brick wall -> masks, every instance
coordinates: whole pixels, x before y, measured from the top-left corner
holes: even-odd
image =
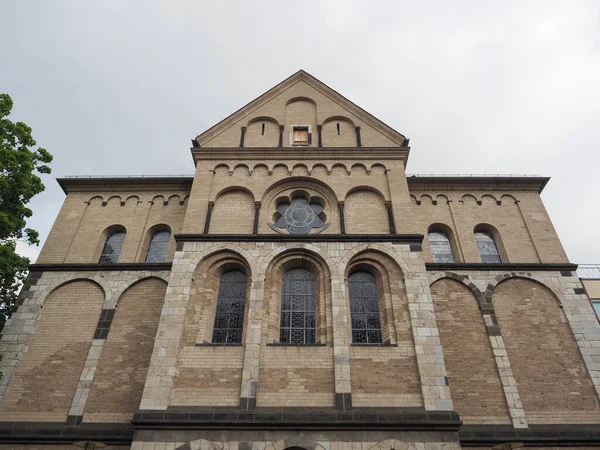
[[[529,423],[598,423],[600,419],[598,401],[572,332],[555,296],[545,287],[530,280],[516,279],[505,281],[498,285],[493,295],[493,302],[514,374],[522,399],[523,407]]]
[[[29,350],[23,356],[12,378],[11,387],[0,410],[0,420],[9,421],[50,421],[61,422],[66,420],[90,346],[104,300],[102,289],[95,283],[88,281],[74,281],[56,289],[46,300],[41,316],[37,322],[35,334],[28,340]]]
[[[167,284],[160,279],[149,279],[138,282],[127,290],[120,299],[97,367],[96,373],[83,418],[85,422],[128,422],[133,416],[134,411],[138,408],[150,361]]]
[[[146,243],[148,232],[152,227],[158,224],[168,225],[174,234],[181,231],[187,203],[185,192],[163,192],[157,187],[154,192],[135,191],[110,192],[106,191],[86,192],[75,192],[68,195],[37,261],[39,263],[97,263],[103,244],[103,231],[114,225],[123,225],[127,232],[118,262],[141,262],[145,260]],[[172,260],[175,246],[173,238],[167,259]]]
[[[245,111],[243,115],[225,121],[226,127],[207,134],[200,141],[201,147],[236,147],[240,144],[241,127],[247,127],[247,135],[249,139],[247,146],[257,146],[263,143],[256,138],[257,133],[253,130],[255,123],[263,123],[259,121],[252,123],[258,118],[266,117],[276,123],[284,126],[283,147],[290,147],[289,134],[293,125],[311,125],[313,135],[312,146],[317,147],[317,134],[316,125],[325,123],[324,128],[328,119],[334,119],[340,116],[345,117],[347,122],[361,127],[362,146],[383,147],[398,146],[399,144],[393,141],[383,133],[354,113],[345,108],[339,103],[304,81],[300,80],[283,91]],[[356,145],[355,134],[352,145]],[[336,122],[332,122],[335,129]]]
[[[359,190],[348,195],[345,201],[344,209],[346,229],[346,233],[351,234],[359,234],[363,233],[370,234],[384,234],[390,232],[387,210],[384,199],[376,193],[368,190]]]
[[[335,403],[334,395],[335,391],[334,383],[333,350],[332,346],[324,347],[304,347],[293,346],[289,347],[267,347],[261,352],[260,369],[260,376],[258,384],[257,406],[264,407],[301,407],[305,406],[322,407],[333,407]]]
[[[511,423],[507,402],[503,392],[500,378],[482,315],[477,300],[472,292],[459,282],[448,279],[442,279],[432,284],[431,289],[449,381],[450,389],[455,409],[465,423],[479,424],[486,423]]]
[[[212,213],[210,225],[210,234],[251,234],[253,229],[255,209],[254,200],[251,195],[243,191],[233,191],[222,194],[216,201]]]

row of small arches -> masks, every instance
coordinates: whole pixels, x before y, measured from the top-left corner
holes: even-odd
[[[238,174],[246,174],[247,176],[258,175],[272,175],[278,172],[289,175],[306,175],[310,176],[319,174],[325,174],[330,175],[336,172],[347,175],[357,174],[368,175],[385,173],[387,169],[385,165],[381,163],[374,163],[370,164],[356,163],[349,165],[341,163],[324,164],[324,163],[309,164],[299,163],[291,165],[280,163],[269,165],[261,163],[251,166],[242,163],[231,166],[227,164],[222,163],[215,166],[213,170],[215,174],[229,175]]]
[[[240,192],[247,194],[255,201],[261,201],[260,197],[249,189],[245,187],[237,185],[232,186],[228,186],[215,194],[214,199],[216,201],[222,196],[229,193]],[[352,194],[364,191],[374,193],[384,202],[386,201],[386,196],[378,189],[372,186],[358,185],[349,189],[340,199],[345,199]],[[288,186],[278,184],[274,184],[267,189],[265,194],[262,195],[262,200],[272,197],[273,193],[276,195]],[[327,192],[331,196],[335,196],[335,193]],[[308,186],[314,190],[315,186]],[[277,187],[277,191],[273,192]]]
[[[120,206],[124,206],[129,203],[138,204],[142,202],[141,196],[135,195],[124,196],[118,195],[105,196],[99,195],[94,195],[84,202],[90,204],[98,202],[103,206],[107,206],[110,202],[114,202],[120,204]],[[152,204],[163,204],[164,206],[176,204],[183,206],[190,196],[177,194],[167,195],[158,194],[153,196],[148,202]]]
[[[458,200],[459,203],[468,204],[485,205],[502,205],[503,203],[513,204],[519,201],[513,196],[509,194],[504,194],[498,197],[491,194],[485,194],[478,197],[472,194],[463,194]],[[429,205],[448,204],[451,200],[445,194],[422,194],[420,195],[410,194],[412,203],[418,205]]]
[[[169,248],[171,241],[171,228],[167,225],[161,223],[150,228],[146,234],[144,249],[144,263],[160,263],[166,261]],[[98,263],[103,264],[113,264],[118,263],[127,232],[125,227],[121,225],[114,225],[107,228],[101,235],[101,250]]]

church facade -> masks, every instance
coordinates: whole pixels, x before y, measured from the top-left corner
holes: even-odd
[[[193,177],[74,177],[58,179],[67,197],[0,340],[4,378],[0,386],[0,449],[67,449],[74,445],[124,449],[281,450],[293,447],[308,450],[428,450],[521,445],[543,447],[600,446],[600,326],[573,264],[569,262],[539,195],[549,179],[536,176],[406,176],[410,140],[302,70],[192,140]]]

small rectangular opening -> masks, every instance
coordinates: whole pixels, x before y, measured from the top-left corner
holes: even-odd
[[[309,137],[308,128],[306,127],[294,127],[293,130],[293,145],[309,145]]]

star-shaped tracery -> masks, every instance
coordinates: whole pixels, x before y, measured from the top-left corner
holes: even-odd
[[[296,197],[290,202],[280,203],[277,207],[276,217],[274,227],[287,229],[292,234],[308,234],[312,228],[318,228],[320,232],[327,227],[325,214],[323,212],[323,206],[315,203],[310,203],[306,197]]]

